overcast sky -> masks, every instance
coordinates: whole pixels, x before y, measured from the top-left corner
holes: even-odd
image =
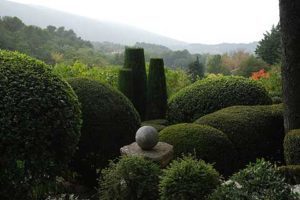
[[[17,2],[40,5],[51,8],[96,19],[121,23],[131,25],[146,30],[180,40],[192,43],[205,43],[212,44],[224,42],[231,42],[236,43],[257,41],[261,39],[265,31],[270,30],[271,26],[278,23],[279,19],[279,5],[278,0],[10,0]]]

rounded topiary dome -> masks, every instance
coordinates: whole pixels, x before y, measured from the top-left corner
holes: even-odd
[[[272,101],[267,92],[260,84],[252,80],[241,77],[231,76],[222,76],[220,77],[208,78],[197,82],[181,90],[173,96],[171,98],[168,104],[167,117],[170,123],[191,122],[205,115],[226,107],[237,105],[246,105],[271,104]]]
[[[75,78],[67,80],[73,88],[78,97],[82,107],[83,123],[81,132],[81,136],[79,144],[79,148],[75,155],[73,166],[84,182],[91,185],[96,184],[96,171],[106,166],[109,160],[114,158],[120,154],[120,148],[125,145],[135,141],[135,134],[140,125],[140,117],[130,101],[120,92],[107,85],[100,83],[96,81],[83,78]]]
[[[162,130],[159,134],[159,140],[170,144],[174,146],[174,156],[179,157],[183,154],[195,154],[196,157],[210,163],[215,163],[215,168],[223,174],[228,175],[234,170],[236,153],[232,143],[224,133],[212,127],[195,124],[182,123],[170,126]]]
[[[40,184],[46,180],[53,178],[64,168],[70,159],[78,142],[80,136],[81,114],[78,99],[69,85],[51,72],[50,68],[42,62],[20,53],[0,50],[0,153],[0,162],[1,180],[0,199],[6,198],[1,195],[12,195],[8,198],[19,198],[18,195],[24,199],[31,191],[30,187],[36,184]],[[24,192],[18,193],[24,185]]]

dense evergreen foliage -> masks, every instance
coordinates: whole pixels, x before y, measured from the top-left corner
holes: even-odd
[[[224,133],[212,127],[195,124],[190,124],[178,124],[169,126],[162,130],[159,134],[159,140],[171,144],[174,148],[174,156],[179,157],[183,154],[192,154],[194,153],[197,158],[204,160],[209,163],[214,163],[215,168],[224,175],[228,175],[234,171],[235,164],[235,160],[237,155],[232,143]]]
[[[264,38],[260,41],[259,42],[255,51],[255,52],[258,56],[259,57],[269,64],[273,65],[274,64],[278,63],[281,61],[282,53],[280,25],[278,24],[277,26],[273,26],[270,32],[267,31],[264,35]]]
[[[163,174],[159,185],[160,189],[160,194],[161,200],[172,200],[176,199],[185,200],[190,200],[194,199],[201,200],[206,200],[208,195],[214,191],[220,184],[218,172],[210,164],[206,164],[204,161],[200,160],[199,161],[190,156],[175,160],[165,169]]]
[[[199,58],[198,55],[196,61],[193,62],[188,65],[187,69],[187,73],[188,73],[190,77],[192,82],[196,82],[195,81],[203,78],[204,76],[204,64],[199,61]]]
[[[31,199],[38,198],[34,192],[34,188],[41,187],[50,181],[54,181],[56,176],[62,173],[74,152],[80,136],[81,113],[77,97],[69,85],[51,72],[50,68],[42,62],[34,59],[23,54],[0,50],[0,153],[1,151],[0,160],[0,199]]]
[[[133,104],[139,113],[141,117],[141,119],[145,119],[146,111],[147,89],[147,78],[145,64],[144,50],[141,48],[126,48],[125,51],[125,55],[124,68],[130,69],[132,70],[133,82]]]
[[[85,183],[91,185],[96,184],[96,180],[97,176],[96,171],[106,166],[109,160],[114,158],[120,154],[120,148],[134,141],[135,134],[140,125],[140,119],[136,111],[131,103],[123,94],[107,85],[100,83],[96,81],[83,78],[75,78],[73,79],[69,79],[68,81],[78,96],[79,101],[82,105],[83,123],[81,131],[81,136],[78,147],[72,166],[79,175],[79,179]]]
[[[283,106],[279,104],[280,105],[260,106],[235,106],[226,108],[207,115],[200,118],[195,123],[211,126],[220,130],[227,135],[234,145],[238,153],[237,159],[239,160],[239,168],[250,162],[262,157],[273,160],[279,161],[283,161],[283,150],[282,145],[284,137],[283,116]]]
[[[279,172],[284,176],[286,181],[291,184],[293,185],[298,184],[300,184],[300,165],[285,165],[287,166],[282,166],[278,168]]]
[[[165,117],[167,106],[167,96],[166,79],[164,67],[164,63],[163,59],[151,59],[150,62],[148,78],[147,93],[147,108],[146,112],[147,116],[146,117],[148,120],[153,119],[164,119]]]
[[[133,101],[133,78],[132,71],[131,69],[123,68],[119,70],[118,79],[118,87],[119,91],[121,91],[132,103]]]
[[[292,130],[286,134],[284,141],[284,148],[285,160],[287,164],[292,165],[300,165],[300,130],[299,129],[293,130]]]
[[[141,157],[133,156],[123,156],[116,162],[111,162],[108,168],[102,170],[102,175],[100,181],[100,189],[99,191],[101,200],[123,200],[127,199],[138,200],[158,200],[158,190],[159,176],[161,173],[159,166],[153,162],[145,159]]]
[[[266,90],[258,83],[252,80],[240,77],[228,76],[216,77],[208,78],[198,81],[191,85],[184,88],[170,98],[168,103],[167,118],[171,124],[182,122],[192,122],[200,117],[226,107],[236,105],[248,105],[271,104],[271,99],[268,95]]]

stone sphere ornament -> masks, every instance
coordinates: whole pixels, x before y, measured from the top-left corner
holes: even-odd
[[[144,150],[149,150],[153,148],[158,142],[159,136],[157,131],[154,127],[150,126],[143,126],[137,130],[135,138],[138,145]]]

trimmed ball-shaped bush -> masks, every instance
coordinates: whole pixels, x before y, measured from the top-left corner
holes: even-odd
[[[96,170],[105,167],[110,159],[112,159],[119,155],[120,149],[121,147],[135,141],[135,134],[140,125],[140,119],[138,114],[131,103],[123,94],[109,86],[96,81],[83,78],[68,79],[68,81],[77,95],[82,106],[83,123],[81,131],[81,136],[77,151],[72,165],[85,183],[90,184],[96,184]]]
[[[175,200],[173,199],[187,200],[196,199],[201,200],[205,200],[209,194],[213,192],[213,190],[217,188],[220,183],[219,180],[219,175],[217,171],[210,165],[201,160],[200,161],[196,160],[189,156],[184,158],[173,161],[167,169],[165,169],[160,181],[159,187],[160,189],[160,195],[162,200]]]
[[[155,58],[156,59],[152,58],[150,61],[148,80],[147,97],[147,113],[146,111],[147,116],[146,116],[148,120],[153,119],[160,119],[165,118],[167,106],[167,95],[166,80],[163,59]]]
[[[159,176],[161,173],[159,166],[153,162],[145,159],[141,157],[131,156],[124,156],[117,162],[111,162],[108,168],[102,170],[102,178],[100,181],[100,192],[99,190],[101,200],[129,199],[140,200],[158,200],[158,192]]]
[[[258,106],[235,106],[223,109],[200,118],[194,123],[211,126],[220,130],[227,135],[234,145],[238,153],[239,167],[241,167],[250,162],[262,157],[273,160],[279,161],[283,161],[283,149],[282,145],[284,137],[283,107],[281,104],[280,104],[276,105]]]
[[[214,163],[215,168],[223,174],[227,175],[231,173],[235,165],[236,152],[231,142],[225,134],[218,130],[212,127],[195,124],[176,124],[168,127],[164,129],[159,133],[159,137],[160,141],[168,143],[174,146],[174,156],[177,157],[181,156],[183,154],[194,154],[199,159],[204,160],[209,163]]]
[[[288,165],[300,165],[300,129],[295,129],[297,130],[292,130],[285,136],[284,143],[284,150],[285,160]]]
[[[1,184],[0,191],[0,199],[33,199],[32,188],[52,180],[63,171],[74,152],[80,136],[81,114],[79,103],[77,98],[71,87],[64,81],[52,73],[50,68],[42,62],[20,53],[0,50],[0,57],[0,153],[0,180]]]
[[[220,77],[206,78],[195,83],[179,91],[179,92],[172,96],[168,103],[167,118],[171,124],[186,122],[191,122],[205,115],[226,107],[237,105],[260,105],[271,104],[272,101],[267,92],[260,84],[252,80],[246,78],[233,76],[222,76]]]

